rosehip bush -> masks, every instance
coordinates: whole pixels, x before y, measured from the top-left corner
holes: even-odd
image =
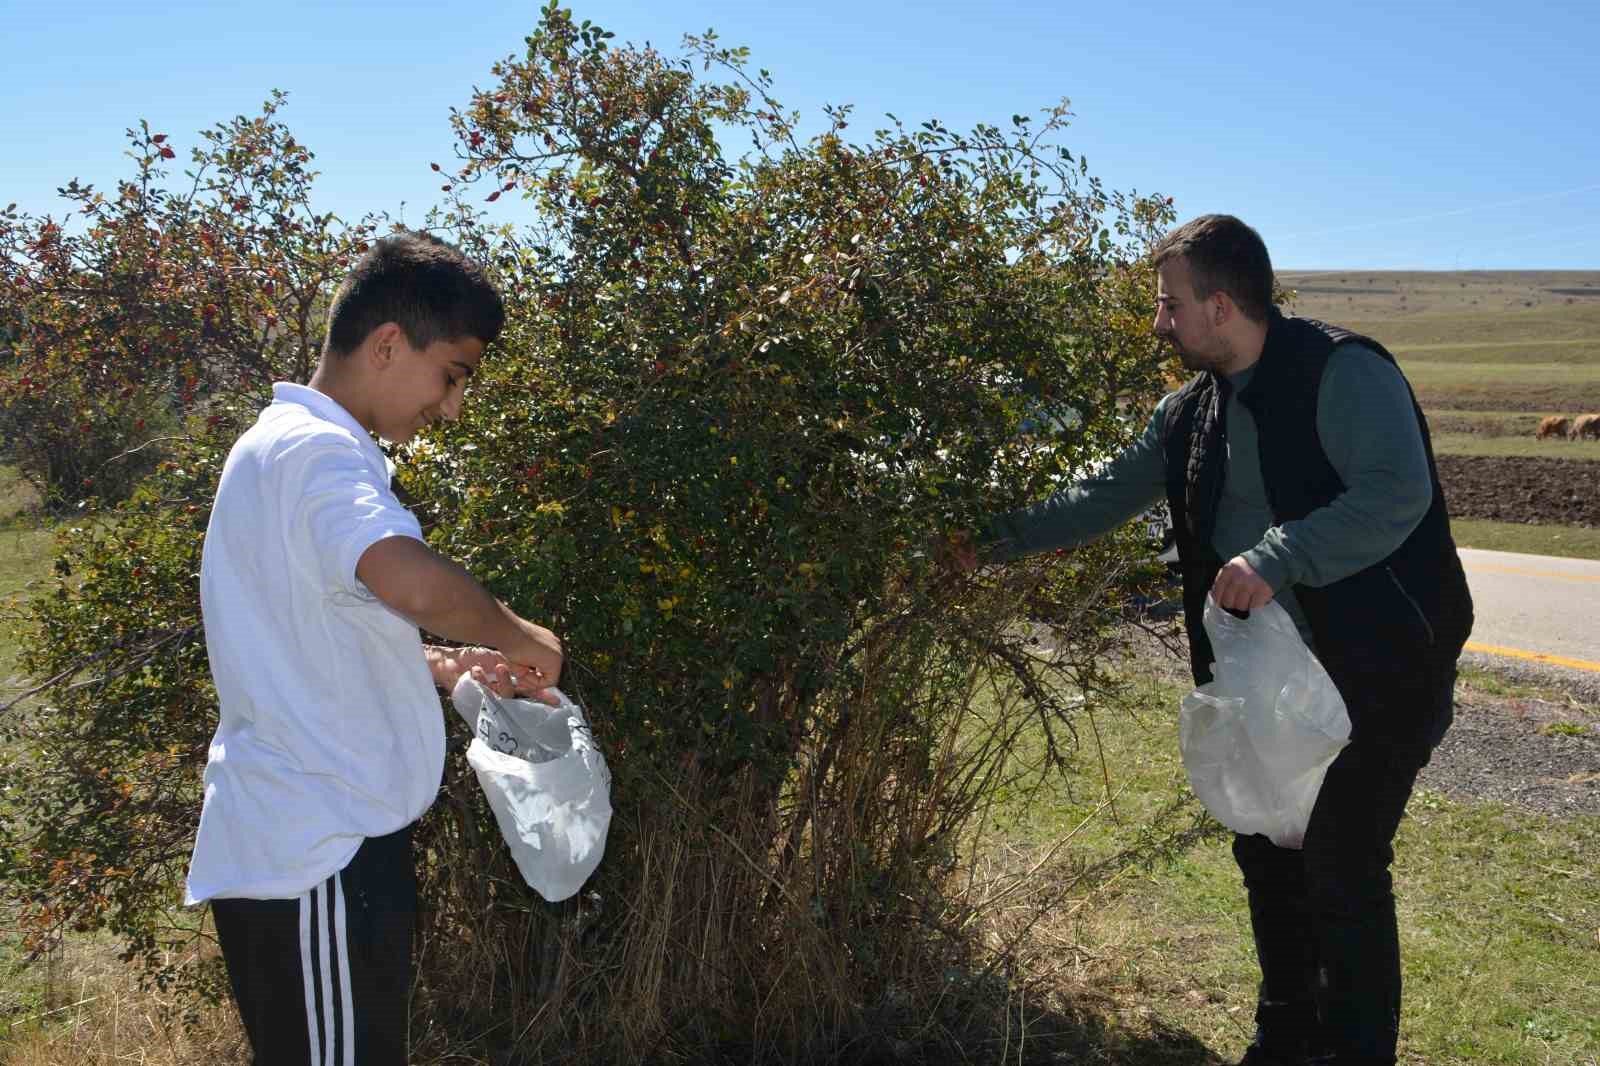
[[[127,131],[133,173],[107,192],[75,179],[59,190],[68,207],[65,216],[36,218],[9,209],[0,215],[0,306],[11,325],[0,368],[0,449],[57,506],[90,495],[118,499],[161,458],[162,439],[180,430],[186,417],[238,392],[259,392],[272,380],[306,381],[316,364],[329,291],[364,247],[376,223],[370,217],[349,225],[311,207],[312,155],[277,117],[285,96],[275,92],[256,117],[240,116],[201,133],[181,177],[169,173],[179,153],[170,137],[143,124]]]
[[[582,1043],[628,1060],[672,1035],[689,1049],[731,1040],[741,1056],[806,1055],[862,1034],[866,1011],[892,985],[932,995],[959,938],[932,935],[964,921],[948,892],[970,816],[1005,765],[1011,715],[981,719],[976,688],[1001,686],[1069,734],[1066,694],[1097,690],[1112,612],[1144,550],[1134,538],[971,584],[944,580],[929,557],[939,537],[1046,492],[1126,441],[1159,390],[1161,367],[1146,324],[1152,280],[1140,252],[1170,216],[1165,200],[1108,193],[1056,139],[1067,123],[1065,107],[960,134],[932,121],[853,135],[851,112],[839,108],[809,140],[741,50],[690,37],[681,56],[610,46],[606,33],[551,6],[527,46],[457,113],[451,222],[496,263],[513,309],[506,335],[476,376],[464,418],[411,450],[402,477],[435,517],[431,537],[525,614],[559,630],[572,657],[567,683],[588,706],[612,761],[618,815],[593,899],[556,912],[526,905],[491,830],[451,802],[431,824],[431,943],[459,945],[466,927],[482,951],[440,948],[424,972],[441,996],[497,973],[488,1001],[548,1053]],[[1019,611],[1027,582],[1065,618],[1054,658],[1031,654]],[[515,195],[537,221],[511,230],[466,207]],[[505,896],[471,889],[461,871],[495,871]]]

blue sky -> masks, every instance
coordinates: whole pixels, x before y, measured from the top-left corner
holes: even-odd
[[[1181,217],[1226,210],[1258,226],[1281,269],[1600,269],[1600,64],[1593,51],[1600,9],[1594,0],[1343,3],[1024,3],[990,6],[968,2],[656,3],[606,0],[573,8],[626,39],[675,49],[683,33],[714,27],[725,43],[748,45],[787,106],[818,115],[822,103],[854,103],[860,127],[887,111],[913,122],[933,116],[958,129],[1071,99],[1077,118],[1063,141],[1112,187],[1174,195]],[[200,128],[256,109],[272,87],[290,92],[284,120],[317,155],[319,207],[350,215],[377,208],[417,221],[438,190],[428,162],[449,160],[448,108],[463,104],[496,59],[517,51],[537,20],[537,5],[419,3],[113,4],[0,0],[7,61],[0,73],[0,199],[38,213],[55,209],[54,189],[73,176],[105,186],[126,172],[121,132],[142,117],[170,135],[182,161]]]

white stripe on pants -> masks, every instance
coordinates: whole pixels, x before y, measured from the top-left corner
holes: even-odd
[[[352,984],[350,979],[345,901],[341,875],[335,874],[326,881],[302,894],[299,907],[301,966],[303,976],[310,1066],[355,1066],[355,1033]],[[338,1002],[335,1010],[334,981],[338,983]],[[319,1046],[318,1031],[323,1035]]]

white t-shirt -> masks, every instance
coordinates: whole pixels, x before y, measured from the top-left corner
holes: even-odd
[[[188,876],[186,903],[217,897],[293,899],[348,864],[364,838],[394,832],[421,816],[436,795],[444,768],[444,724],[417,627],[379,602],[356,577],[357,561],[370,545],[390,535],[422,539],[418,521],[390,492],[390,465],[366,430],[333,399],[308,387],[279,383],[270,406],[235,444],[224,466],[206,536],[201,571],[201,604],[210,664],[221,708],[204,776],[204,804]]]

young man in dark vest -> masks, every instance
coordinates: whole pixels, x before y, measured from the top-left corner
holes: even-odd
[[[1129,520],[1165,494],[1177,534],[1192,671],[1197,683],[1209,680],[1213,656],[1200,621],[1208,591],[1223,607],[1244,611],[1275,600],[1285,607],[1343,694],[1352,723],[1352,740],[1327,773],[1301,850],[1278,849],[1264,836],[1235,836],[1233,850],[1246,886],[1261,972],[1256,1035],[1242,1064],[1369,1066],[1395,1063],[1401,990],[1399,949],[1390,873],[1392,841],[1418,774],[1451,721],[1456,661],[1473,623],[1470,595],[1451,535],[1424,417],[1392,356],[1377,342],[1319,322],[1283,316],[1272,303],[1273,274],[1265,244],[1254,230],[1232,216],[1208,214],[1169,233],[1153,252],[1159,278],[1154,329],[1197,376],[1161,401],[1142,437],[1097,476],[993,522],[980,543],[957,548],[958,563],[968,567],[1085,542]]]

